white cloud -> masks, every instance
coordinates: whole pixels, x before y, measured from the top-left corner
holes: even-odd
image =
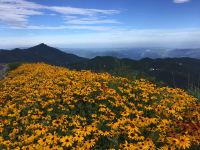
[[[0,0],[0,20],[1,22],[6,23],[10,25],[19,26],[25,26],[28,22],[28,16],[35,15],[41,15],[44,14],[40,11],[37,11],[36,8],[38,9],[42,7],[41,5],[38,5],[34,3],[25,1],[23,0],[16,0],[18,1],[10,0]]]
[[[174,3],[183,3],[190,2],[190,0],[174,0]]]
[[[93,9],[80,8],[68,7],[59,7],[55,6],[53,7],[47,7],[47,9],[63,14],[67,14],[68,16],[68,14],[79,15],[83,15],[90,16],[98,14],[105,14],[107,15],[116,14],[120,12],[116,10],[109,10]]]
[[[80,30],[84,30],[99,31],[105,31],[113,29],[112,27],[99,26],[95,26],[79,25],[72,25],[68,26],[70,25],[66,26],[68,25],[64,26],[41,26],[43,25],[39,26],[35,26],[32,25],[23,27],[15,26],[9,27],[9,29],[21,29],[26,30],[24,29],[33,30],[66,30],[64,29],[69,30],[77,29]],[[0,29],[7,29],[7,27],[0,27]]]
[[[81,25],[85,25],[88,24],[86,25],[101,24],[116,24],[121,23],[116,20],[112,19],[108,19],[93,17],[88,17],[80,18],[72,16],[68,16],[70,17],[66,17],[66,22],[64,23],[71,24]]]
[[[16,26],[20,27],[25,26],[28,24],[30,15],[31,16],[38,15],[45,15],[44,10],[47,10],[53,12],[53,14],[58,13],[64,15],[75,15],[88,16],[107,15],[117,14],[120,13],[118,10],[113,10],[95,9],[79,8],[71,7],[51,6],[41,5],[34,2],[32,2],[25,0],[0,0],[0,21],[9,25]]]
[[[112,29],[112,27],[98,26],[89,26],[83,25],[85,26],[76,25],[72,25],[74,26],[69,26],[68,30],[69,29],[73,29],[86,30],[102,31],[107,31]]]

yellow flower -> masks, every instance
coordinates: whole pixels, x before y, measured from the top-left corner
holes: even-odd
[[[41,138],[38,140],[38,144],[42,146],[46,145],[46,139]]]
[[[179,138],[178,146],[180,149],[184,149],[189,148],[191,144],[190,141],[189,137],[185,136],[183,136]]]
[[[82,142],[84,139],[84,137],[78,134],[77,134],[73,137],[74,141]]]
[[[9,73],[7,78],[0,80],[0,117],[4,119],[0,119],[0,142],[3,148],[8,149],[18,148],[25,149],[60,149],[93,149],[91,148],[101,149],[103,144],[108,148],[113,148],[113,144],[118,144],[120,149],[129,149],[133,150],[146,149],[152,150],[157,149],[187,149],[195,145],[199,145],[199,138],[200,106],[198,100],[184,91],[185,90],[158,86],[144,79],[132,81],[125,78],[112,76],[107,73],[93,73],[90,71],[75,71],[60,67],[53,66],[41,63],[35,64],[25,64]],[[59,137],[66,134],[67,136]],[[147,134],[150,137],[146,138]]]
[[[175,138],[169,137],[168,139],[168,143],[169,143],[171,147],[177,147],[177,146],[179,142],[177,138]]]
[[[125,143],[122,145],[123,149],[128,150],[132,150],[133,149],[133,145],[132,144],[127,142],[126,140]]]
[[[72,146],[74,141],[73,140],[72,136],[64,136],[66,137],[62,137],[60,140],[60,141],[62,144],[62,146],[67,147],[68,147]]]
[[[130,132],[137,132],[135,133],[139,132],[139,128],[135,125],[133,124],[131,124],[126,127],[129,131],[130,129]]]
[[[87,149],[89,149],[95,145],[95,141],[96,140],[92,139],[84,142],[84,147]]]

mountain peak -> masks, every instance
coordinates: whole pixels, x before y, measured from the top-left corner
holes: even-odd
[[[50,47],[44,43],[42,43],[38,45],[35,46],[40,47]]]
[[[49,46],[44,43],[43,43],[36,45],[28,49],[31,50],[29,49],[34,50],[47,50],[52,49],[50,50],[55,49],[55,48]]]
[[[32,62],[30,63],[37,62],[42,62],[55,65],[66,66],[69,64],[77,63],[82,62],[87,60],[88,59],[84,58],[71,54],[66,53],[56,48],[52,47],[49,46],[43,43],[36,45],[36,46],[24,49],[15,49],[10,51],[8,50],[4,52],[5,51],[1,51],[0,54],[0,63],[4,63],[21,62]]]

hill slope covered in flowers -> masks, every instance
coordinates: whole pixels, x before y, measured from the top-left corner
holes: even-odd
[[[154,84],[144,80],[130,81],[124,78],[114,77],[108,74],[98,74],[87,71],[78,72],[59,67],[52,66],[44,64],[25,64],[13,71],[4,79],[0,81],[0,141],[0,149],[27,149],[103,149],[166,149],[170,148],[175,149],[198,148],[200,140],[200,108],[197,100],[180,89],[174,89],[166,87],[158,87]]]

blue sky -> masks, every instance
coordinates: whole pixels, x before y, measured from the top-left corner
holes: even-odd
[[[156,47],[177,48],[200,47],[200,0],[0,0],[0,48],[8,48],[32,46],[42,42],[54,46],[66,48],[71,47],[75,48],[88,47]]]

